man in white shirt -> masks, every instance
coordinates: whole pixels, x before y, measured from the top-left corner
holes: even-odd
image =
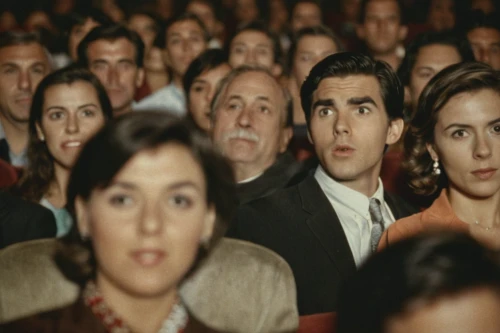
[[[386,63],[374,60],[362,54],[345,52],[328,56],[313,67],[301,88],[301,101],[307,123],[309,139],[314,146],[320,164],[314,173],[295,186],[276,192],[270,196],[241,207],[228,235],[263,245],[275,251],[287,261],[293,270],[297,285],[298,305],[300,315],[335,311],[337,294],[340,284],[347,279],[376,247],[382,231],[397,219],[416,213],[415,209],[396,197],[385,192],[379,176],[383,155],[388,145],[397,142],[403,130],[403,88],[396,75]]]
[[[26,150],[29,138],[28,123],[33,94],[41,80],[51,71],[51,67],[48,53],[37,34],[20,32],[6,31],[0,34],[0,157],[15,166],[21,167],[27,164]]]

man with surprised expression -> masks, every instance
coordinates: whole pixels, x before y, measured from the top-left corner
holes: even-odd
[[[403,129],[403,87],[388,65],[357,53],[338,53],[327,57],[314,66],[301,89],[301,101],[308,127],[309,136],[320,162],[315,172],[296,185],[277,192],[265,198],[240,207],[228,236],[251,241],[272,249],[284,258],[293,270],[297,286],[299,315],[336,311],[336,297],[340,285],[375,249],[380,235],[376,230],[384,229],[398,219],[416,212],[413,208],[398,198],[384,191],[379,175],[383,155],[386,147],[399,139]]]
[[[29,137],[28,130],[28,123],[33,94],[40,82],[51,70],[47,52],[37,34],[7,31],[0,34],[0,119],[1,123],[0,134],[0,157],[15,166],[25,166],[27,162],[26,149]]]
[[[144,44],[138,34],[120,25],[110,25],[106,26],[99,26],[90,31],[78,46],[78,60],[81,65],[87,68],[96,75],[104,86],[110,99],[114,116],[120,116],[133,110],[134,98],[137,89],[142,85],[144,78],[143,59],[144,61]]]
[[[291,103],[290,97],[269,71],[259,67],[242,66],[232,71],[222,82],[213,100],[212,109],[212,133],[214,142],[222,152],[231,162],[235,171],[235,176],[238,183],[238,193],[241,204],[272,193],[279,188],[283,188],[298,170],[298,165],[290,154],[285,152],[292,134]]]

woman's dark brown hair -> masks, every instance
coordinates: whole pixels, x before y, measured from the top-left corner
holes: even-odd
[[[12,191],[30,201],[39,202],[48,189],[51,182],[54,178],[54,162],[45,142],[40,140],[37,133],[36,125],[41,123],[44,102],[46,97],[45,93],[47,89],[53,86],[62,84],[69,85],[75,82],[86,82],[91,84],[94,88],[97,94],[101,109],[106,120],[111,119],[113,115],[111,105],[105,89],[102,85],[97,77],[88,70],[75,66],[71,66],[51,73],[41,81],[34,95],[30,112],[29,125],[29,138],[27,152],[28,162],[28,166],[22,178],[18,184]]]
[[[432,78],[423,91],[419,99],[417,112],[412,120],[404,141],[405,151],[405,158],[404,167],[409,174],[410,185],[417,194],[428,195],[448,186],[448,181],[445,170],[439,175],[433,174],[433,161],[427,149],[427,145],[434,145],[434,131],[438,118],[439,111],[446,105],[451,98],[461,93],[467,92],[471,93],[483,89],[491,89],[500,94],[500,73],[494,70],[490,66],[477,62],[466,62],[449,66]]]
[[[207,184],[206,196],[208,204],[215,207],[217,217],[212,236],[208,244],[201,246],[193,268],[200,260],[223,236],[227,228],[237,204],[236,199],[233,171],[229,163],[215,150],[207,136],[186,120],[179,120],[161,112],[149,112],[145,111],[124,115],[109,123],[88,142],[83,149],[72,171],[68,187],[67,198],[67,208],[76,223],[75,209],[75,199],[80,198],[85,201],[89,200],[94,190],[106,188],[112,181],[116,175],[131,158],[140,152],[173,142],[181,145],[187,148],[201,167]],[[96,266],[91,241],[82,239],[75,222],[68,235],[62,239],[60,248],[56,255],[56,260],[62,272],[71,280],[82,285],[89,279],[95,277]]]

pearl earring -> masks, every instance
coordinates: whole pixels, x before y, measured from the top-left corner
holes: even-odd
[[[438,160],[434,160],[433,166],[433,170],[432,173],[437,176],[441,174],[441,171],[439,167],[439,163]]]

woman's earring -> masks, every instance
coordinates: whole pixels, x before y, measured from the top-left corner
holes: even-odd
[[[441,171],[439,167],[439,163],[438,160],[434,160],[433,166],[433,170],[432,173],[437,176],[441,174]]]

